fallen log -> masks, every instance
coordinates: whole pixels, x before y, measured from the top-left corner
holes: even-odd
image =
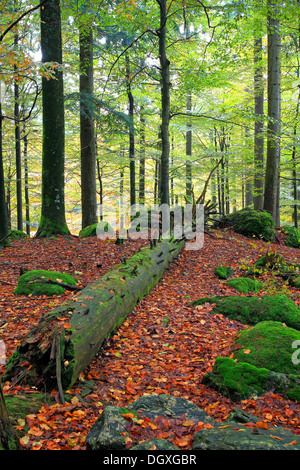
[[[161,240],[155,248],[146,247],[108,272],[99,280],[86,287],[74,296],[74,300],[68,302],[54,309],[42,318],[38,325],[27,334],[9,360],[6,369],[4,379],[14,382],[24,381],[28,383],[33,383],[37,386],[57,386],[63,401],[63,391],[71,387],[84,369],[88,366],[107,340],[118,328],[140,300],[156,285],[169,265],[174,261],[184,246],[184,240],[176,241]]]

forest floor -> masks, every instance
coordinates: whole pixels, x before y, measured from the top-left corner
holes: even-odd
[[[220,231],[211,231],[212,236],[206,236],[202,250],[183,250],[155,288],[139,303],[114,335],[101,350],[73,387],[64,394],[69,398],[63,406],[55,401],[56,391],[46,390],[52,395],[53,404],[43,405],[38,413],[29,415],[19,420],[17,428],[24,432],[21,442],[23,450],[85,450],[85,438],[106,405],[125,406],[143,394],[167,394],[188,398],[218,421],[224,421],[232,409],[238,406],[247,412],[256,415],[265,426],[282,426],[300,435],[300,403],[290,401],[272,393],[235,403],[200,383],[203,375],[212,369],[216,356],[229,356],[235,335],[247,326],[220,315],[211,315],[212,306],[207,304],[196,307],[190,306],[190,302],[202,296],[225,295],[237,295],[236,291],[214,276],[214,267],[218,265],[228,265],[234,268],[236,278],[244,273],[241,268],[252,264],[260,256],[271,250],[281,253],[287,261],[300,262],[300,250],[287,247],[278,243],[267,243],[259,240],[246,238],[227,229]],[[72,291],[58,297],[21,297],[13,294],[20,272],[20,268],[52,270],[74,274],[84,286],[99,278],[123,258],[131,256],[145,241],[128,241],[119,247],[112,241],[101,241],[96,238],[80,238],[72,237],[43,240],[28,239],[11,242],[11,246],[0,252],[0,339],[5,343],[7,360],[14,351],[23,337],[38,323],[40,318],[56,306],[72,298]],[[155,436],[168,438],[183,450],[190,449],[195,428],[192,423],[173,423],[165,421],[154,423],[145,421],[134,427],[128,446]],[[300,289],[291,288],[282,281],[266,274],[263,278],[266,284],[265,294],[286,293],[300,306]],[[5,394],[19,394],[36,392],[35,388],[6,382],[3,386]],[[4,372],[5,366],[1,365],[0,373]]]

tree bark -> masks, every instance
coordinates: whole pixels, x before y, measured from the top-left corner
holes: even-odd
[[[263,192],[264,188],[264,140],[263,133],[264,125],[263,121],[264,107],[264,93],[263,76],[262,57],[263,53],[262,42],[262,38],[255,39],[254,48],[254,63],[255,67],[254,78],[254,90],[255,112],[254,148],[254,209],[259,210],[263,209],[264,201],[264,196]]]
[[[129,156],[130,178],[130,203],[133,207],[136,203],[136,195],[135,172],[135,146],[134,123],[134,99],[131,88],[131,78],[129,57],[126,53],[126,86],[128,101],[129,128]]]
[[[42,83],[43,91],[42,95],[43,115],[43,144],[42,167],[42,204],[41,217],[36,237],[45,237],[54,234],[59,234],[63,235],[69,233],[66,222],[65,217],[64,174],[65,147],[64,138],[65,131],[64,108],[63,74],[59,67],[62,61],[61,23],[60,0],[48,0],[44,5],[40,12],[41,22],[41,39],[42,59],[43,63],[52,62],[56,62],[58,66],[54,73],[56,77],[48,79],[43,76]]]
[[[19,94],[19,85],[16,79],[14,82],[14,109],[15,131],[15,150],[16,172],[16,185],[17,207],[17,226],[18,230],[23,230],[23,216],[22,212],[23,208],[22,199],[22,168],[21,149],[20,126],[20,117]],[[14,36],[14,45],[17,49],[19,41],[18,28]],[[14,71],[17,72],[17,68],[18,67],[14,66]],[[17,10],[15,1],[15,8],[17,12]]]
[[[162,146],[160,176],[160,203],[169,205],[169,161],[170,149],[169,132],[170,110],[170,63],[167,57],[166,50],[166,35],[167,27],[166,29],[167,17],[167,4],[166,0],[158,0],[160,8],[160,28],[158,33],[159,35],[159,56],[161,71],[161,105],[162,109],[161,114],[161,144]]]
[[[66,389],[71,387],[85,368],[89,365],[109,336],[113,334],[139,301],[157,284],[165,271],[183,249],[184,241],[169,241],[163,240],[157,244],[155,250],[148,247],[144,248],[121,264],[107,273],[104,277],[85,288],[78,294],[74,300],[57,308],[44,317],[38,325],[26,336],[8,362],[5,375],[5,380],[10,380],[24,375],[24,379],[34,376],[34,381],[37,386],[44,384],[52,386],[56,376],[57,386]]]
[[[280,128],[281,110],[280,71],[280,41],[278,11],[278,3],[274,0],[268,0],[268,123],[267,146],[267,155],[265,181],[264,204],[264,209],[272,215],[277,227],[279,224],[279,173],[280,151]]]
[[[93,33],[91,27],[87,31],[82,27],[79,34],[80,52],[80,131],[81,153],[81,193],[82,215],[82,228],[95,224],[98,220],[97,215],[96,182],[96,148],[93,106],[94,81],[93,76]]]
[[[4,174],[3,162],[2,139],[2,128],[3,120],[1,104],[1,88],[0,91],[0,222],[1,220],[0,227],[0,246],[9,244],[7,238],[8,232],[8,215],[6,203],[5,187]]]
[[[1,380],[0,381],[0,450],[18,450],[20,446],[19,445],[17,437],[15,431],[10,422],[6,406],[2,389]]]
[[[192,204],[192,166],[191,162],[192,150],[192,126],[189,120],[187,124],[186,139],[186,200],[187,204]],[[189,91],[187,95],[187,102],[186,106],[187,114],[191,113],[192,107],[192,101],[191,92]]]
[[[139,204],[145,204],[145,157],[145,150],[146,146],[145,139],[145,125],[144,108],[145,107],[141,106],[140,113],[140,154],[139,177]]]

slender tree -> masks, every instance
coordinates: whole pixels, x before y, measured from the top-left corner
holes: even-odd
[[[7,244],[7,239],[4,238],[8,236],[8,215],[6,203],[5,186],[4,175],[3,162],[2,139],[2,127],[3,121],[2,108],[1,85],[0,83],[0,245]]]
[[[126,62],[126,88],[128,100],[128,106],[129,128],[129,157],[130,179],[130,202],[131,206],[136,205],[136,195],[135,172],[135,146],[134,123],[134,99],[131,88],[131,76],[129,55],[126,52],[125,56]]]
[[[264,197],[263,199],[264,179],[264,138],[263,133],[264,125],[263,121],[264,105],[264,96],[263,73],[262,61],[263,55],[262,38],[260,37],[254,39],[254,64],[255,68],[254,75],[254,90],[255,112],[254,150],[254,209],[258,210],[263,209],[263,205]]]
[[[61,69],[62,59],[61,21],[60,0],[48,0],[43,6],[40,11],[41,25],[41,39],[42,61],[45,63],[53,62],[57,64],[57,68],[53,71],[54,77],[43,77],[42,81],[43,91],[42,95],[43,115],[43,141],[42,164],[42,203],[41,216],[38,230],[36,236],[41,237],[49,236],[53,234],[59,234],[63,235],[69,233],[65,217],[64,173],[65,153],[65,131],[64,108],[63,73]]]
[[[96,178],[96,149],[95,130],[93,106],[94,80],[93,55],[93,32],[91,27],[81,27],[79,36],[80,48],[80,130],[81,152],[81,193],[82,215],[82,229],[97,222]]]
[[[279,225],[279,176],[280,146],[281,93],[280,86],[280,45],[279,20],[278,16],[279,10],[279,3],[275,0],[268,0],[268,120],[267,143],[267,155],[265,179],[264,204],[264,208],[272,215],[276,225]]]
[[[167,12],[167,0],[157,0],[160,8],[160,27],[158,32],[159,38],[159,56],[161,72],[161,151],[162,149],[161,157],[160,180],[160,204],[169,204],[169,166],[170,144],[169,133],[170,111],[170,62],[167,56],[167,46],[166,42],[167,26],[168,13]]]

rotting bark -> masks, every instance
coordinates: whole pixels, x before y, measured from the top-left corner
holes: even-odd
[[[184,246],[184,240],[176,241],[161,240],[154,249],[146,247],[108,272],[104,277],[88,286],[75,296],[73,300],[49,312],[34,329],[29,332],[10,359],[6,368],[5,380],[10,380],[14,383],[22,381],[34,382],[36,386],[45,385],[51,386],[56,385],[59,390],[70,388],[82,372],[92,361],[106,341],[118,328],[140,300],[157,284],[165,271],[176,258]]]

